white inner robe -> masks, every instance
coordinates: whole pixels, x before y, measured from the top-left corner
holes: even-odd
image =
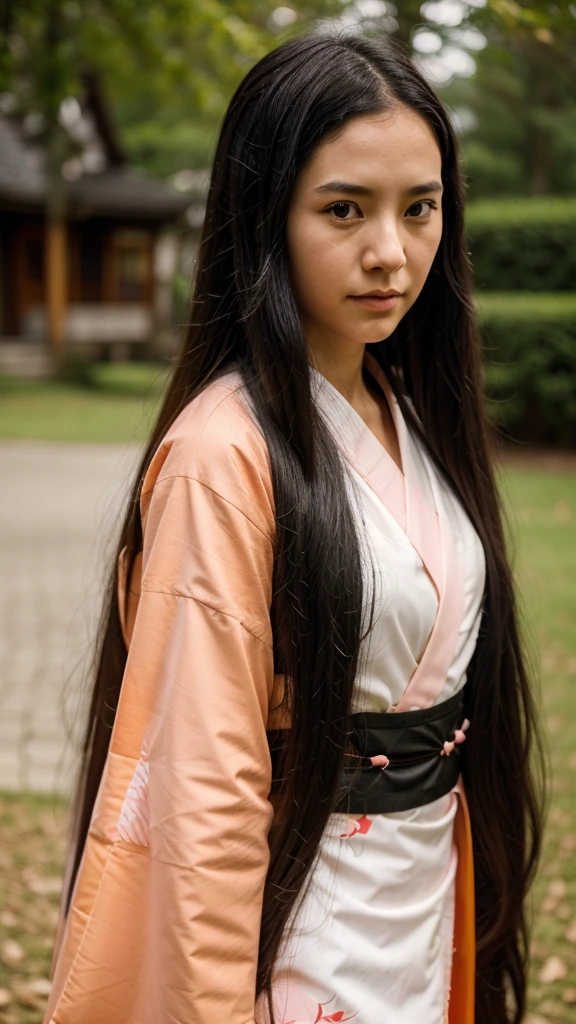
[[[452,952],[454,912],[454,884],[457,860],[452,831],[458,796],[454,791],[427,805],[402,812],[361,816],[331,815],[309,883],[293,913],[292,927],[279,959],[273,987],[277,1024],[307,1024],[353,1020],[357,1024],[444,1024],[447,1018]],[[387,711],[400,700],[432,634],[438,610],[438,593],[417,551],[389,509],[348,458],[350,493],[358,522],[366,567],[370,560],[376,574],[375,625],[364,643],[353,711]],[[445,484],[427,453],[403,422],[401,448],[404,474],[409,472],[428,501],[449,523],[457,559],[463,573],[463,613],[452,661],[436,704],[448,699],[466,683],[466,671],[478,637],[485,578],[483,545],[460,503]],[[352,434],[373,445],[374,438],[358,414],[334,386],[313,369],[316,398],[337,442]]]

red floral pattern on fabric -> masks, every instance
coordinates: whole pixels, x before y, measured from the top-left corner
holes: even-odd
[[[321,1024],[322,1021],[326,1024],[343,1024],[357,1016],[357,1012],[349,1013],[350,1012],[340,1010],[329,1013],[323,1013],[326,1005],[318,1003],[310,1008],[310,1016],[295,1018],[285,1021],[284,1024]]]
[[[357,819],[351,816],[349,817],[347,827],[345,832],[341,834],[341,838],[350,838],[357,834],[367,834],[373,822],[371,818],[370,820],[366,815],[363,815]]]
[[[335,997],[324,1003],[319,1002],[302,991],[287,978],[280,981],[275,994],[275,1012],[284,1024],[342,1024],[356,1017],[358,1011],[354,1011],[330,1008],[329,1004],[335,1002]]]

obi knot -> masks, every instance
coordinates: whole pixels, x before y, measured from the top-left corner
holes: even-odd
[[[465,732],[470,727],[470,722],[468,719],[464,719],[461,728],[453,730],[454,739],[451,741],[444,741],[443,748],[440,753],[443,755],[450,756],[456,745],[462,743],[466,739]]]
[[[389,762],[389,758],[384,754],[381,754],[370,757],[371,764],[375,767],[380,767],[383,771],[388,766]]]

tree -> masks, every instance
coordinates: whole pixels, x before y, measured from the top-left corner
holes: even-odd
[[[503,194],[536,195],[573,193],[576,188],[576,100],[573,85],[576,68],[576,7],[533,0],[530,4],[521,4],[508,0],[489,0],[489,6],[472,10],[461,28],[472,27],[482,32],[488,41],[485,49],[475,57],[477,68],[474,78],[456,80],[442,92],[444,100],[455,109],[464,109],[474,114],[474,123],[462,135],[471,183],[471,194]]]
[[[46,215],[47,284],[50,339],[55,360],[60,364],[64,354],[64,320],[66,304],[66,183],[62,173],[69,143],[60,118],[63,100],[81,95],[85,71],[96,72],[123,115],[135,123],[153,113],[170,126],[175,116],[193,125],[212,124],[225,107],[226,98],[247,69],[277,42],[271,17],[278,4],[272,0],[148,0],[139,4],[135,0],[0,0],[0,90],[13,96],[14,108],[35,116],[47,150],[48,193]],[[304,21],[342,9],[340,0],[301,0],[294,20]]]
[[[50,337],[56,358],[62,359],[66,295],[64,275],[66,184],[61,172],[69,143],[59,117],[63,99],[80,95],[85,71],[95,72],[103,84],[130,156],[143,168],[165,177],[181,169],[206,167],[210,161],[219,122],[229,98],[248,68],[275,45],[319,19],[332,19],[370,34],[390,34],[416,49],[421,30],[433,28],[441,45],[466,45],[466,30],[481,31],[488,43],[477,59],[477,75],[472,79],[457,79],[443,92],[450,107],[464,106],[477,115],[478,127],[463,137],[471,163],[484,168],[479,177],[493,190],[495,179],[507,190],[537,193],[575,189],[576,107],[572,86],[576,53],[576,5],[545,0],[488,0],[484,8],[464,0],[462,23],[454,28],[435,17],[442,0],[298,0],[280,8],[275,0],[0,0],[0,90],[11,95],[17,108],[35,115],[48,152],[47,252]]]

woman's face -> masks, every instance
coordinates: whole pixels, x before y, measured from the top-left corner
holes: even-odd
[[[387,338],[418,297],[429,272],[442,235],[441,155],[435,137],[425,120],[409,108],[399,107],[384,115],[363,115],[350,120],[339,133],[323,140],[296,180],[288,214],[287,241],[291,281],[309,346],[350,355],[357,347]],[[362,301],[357,297],[392,288],[401,294],[391,305],[375,299]]]

